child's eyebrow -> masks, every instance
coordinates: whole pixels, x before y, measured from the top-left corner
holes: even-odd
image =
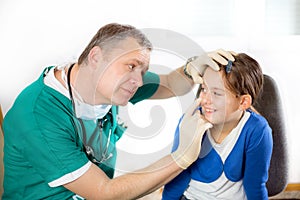
[[[221,88],[213,87],[212,90],[214,90],[225,91],[225,89]]]
[[[225,92],[225,88],[211,87],[213,88],[208,87],[207,85],[203,83],[202,86],[203,87],[205,87],[209,89],[210,90],[215,90]]]

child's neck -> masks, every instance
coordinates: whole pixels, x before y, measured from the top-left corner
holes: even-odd
[[[233,121],[222,123],[217,125],[213,125],[213,126],[210,130],[211,135],[214,139],[216,143],[221,144],[224,140],[238,124],[242,118],[244,114],[244,112],[241,112],[240,116],[237,119]]]

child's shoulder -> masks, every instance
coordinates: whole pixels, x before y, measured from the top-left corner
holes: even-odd
[[[261,131],[265,132],[271,132],[271,129],[268,122],[265,117],[260,114],[257,113],[251,110],[248,110],[246,111],[250,113],[250,116],[246,124],[245,123],[245,128],[248,130],[252,130],[249,132],[254,132],[252,133],[258,132],[259,136],[260,135]]]
[[[250,114],[249,120],[250,120],[256,123],[267,124],[268,124],[268,123],[265,117],[260,114],[253,111],[249,109],[245,112],[249,112]]]

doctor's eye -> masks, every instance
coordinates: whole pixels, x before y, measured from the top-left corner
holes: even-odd
[[[133,64],[128,64],[129,71],[130,69],[132,71],[135,67],[135,65]]]

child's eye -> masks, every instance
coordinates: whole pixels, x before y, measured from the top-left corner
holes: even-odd
[[[205,88],[201,88],[200,91],[201,92],[206,93],[206,89]]]
[[[222,96],[222,94],[217,92],[214,92],[212,93],[216,96]]]

